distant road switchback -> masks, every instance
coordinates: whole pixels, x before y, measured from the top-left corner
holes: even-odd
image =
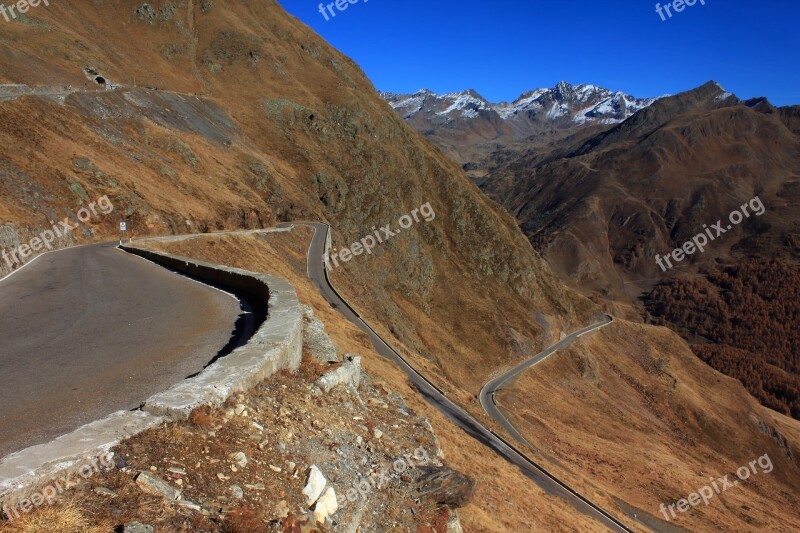
[[[393,349],[343,300],[330,283],[323,260],[329,229],[327,223],[296,223],[313,227],[315,231],[308,253],[308,275],[328,303],[368,335],[376,350],[379,354],[395,362],[407,375],[410,381],[415,385],[425,398],[468,434],[520,468],[525,474],[547,493],[565,499],[578,511],[593,518],[613,531],[622,532],[632,531],[615,517],[579,494],[531,460],[527,456],[501,437],[482,425],[465,410],[451,401],[434,385],[412,367]],[[290,227],[292,223],[285,223],[278,227]]]

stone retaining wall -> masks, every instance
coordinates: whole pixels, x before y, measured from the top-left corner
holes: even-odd
[[[87,465],[93,465],[112,448],[124,440],[167,421],[186,419],[195,408],[204,405],[219,407],[233,394],[247,390],[281,369],[297,370],[301,362],[303,342],[303,314],[295,289],[282,278],[211,264],[125,245],[124,250],[199,279],[247,293],[262,300],[267,305],[267,318],[248,343],[215,362],[198,375],[149,398],[139,411],[120,411],[52,441],[11,454],[0,461],[0,503],[11,505],[37,492],[57,478],[76,472]]]

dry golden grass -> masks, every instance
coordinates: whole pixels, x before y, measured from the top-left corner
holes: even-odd
[[[21,227],[38,225],[50,212],[64,216],[80,204],[80,187],[92,198],[108,193],[136,236],[266,226],[287,219],[329,220],[336,227],[335,244],[340,246],[366,234],[372,225],[394,222],[398,216],[430,200],[438,215],[434,225],[415,227],[386,246],[384,255],[350,263],[333,277],[335,283],[387,340],[462,402],[473,395],[491,372],[526,354],[513,352],[511,338],[524,338],[538,347],[561,331],[584,325],[594,308],[565,289],[534,253],[509,216],[479,193],[456,166],[410,130],[380,98],[359,68],[273,2],[217,2],[210,15],[201,13],[197,2],[181,0],[171,22],[140,22],[127,2],[57,2],[34,13],[57,30],[47,31],[10,23],[0,35],[0,46],[6,52],[0,82],[84,85],[83,66],[96,65],[111,80],[180,92],[187,103],[196,91],[234,121],[237,131],[231,143],[216,142],[138,114],[133,104],[110,119],[92,115],[90,108],[125,104],[124,93],[112,92],[92,101],[72,96],[64,106],[30,97],[0,104],[0,142],[6,151],[0,170],[16,178],[0,182],[0,217]],[[169,245],[168,251],[282,276],[293,283],[302,302],[312,306],[342,350],[364,354],[366,369],[404,397],[434,425],[452,466],[478,479],[475,501],[461,512],[466,531],[592,531],[601,529],[560,500],[547,497],[517,470],[475,442],[422,400],[400,371],[373,352],[365,335],[346,321],[322,299],[305,276],[305,256],[310,230],[300,228],[290,234],[238,238],[224,237]],[[568,448],[606,419],[624,435],[603,402],[584,403],[571,421],[567,407],[583,399],[569,394],[585,387],[546,389],[546,383],[559,384],[558,373],[542,372],[543,390],[525,387],[526,402],[535,397],[537,409],[558,399],[539,424],[564,437],[563,464],[581,459]],[[257,61],[217,54],[222,32],[259,40]],[[621,457],[635,453],[643,435],[653,432],[669,448],[675,435],[654,431],[650,416],[637,438],[616,448]],[[594,499],[593,472],[574,465],[571,479]],[[116,218],[110,217],[93,227],[100,238],[116,235]],[[729,432],[738,425],[731,413],[713,421]],[[618,353],[618,339],[599,349],[608,359]],[[170,59],[163,52],[173,44],[186,51]],[[650,329],[625,333],[650,340]],[[162,118],[173,111],[161,108],[147,111]],[[172,146],[184,146],[195,155],[187,158]],[[83,158],[92,162],[94,171],[79,168]],[[222,70],[215,74],[204,59],[217,63]],[[724,402],[732,398],[721,392],[716,397]],[[618,363],[624,374],[635,369]]]
[[[142,22],[127,3],[53,5],[34,14],[59,30],[43,32],[16,23],[0,36],[0,46],[19,59],[9,59],[0,81],[42,83],[48,80],[83,86],[82,67],[96,64],[110,80],[181,93],[181,101],[201,107],[207,128],[230,116],[236,130],[230,143],[218,142],[168,123],[176,109],[138,107],[129,102],[146,99],[141,92],[112,91],[91,97],[73,96],[64,106],[32,97],[0,103],[0,140],[7,153],[1,170],[21,178],[23,188],[0,181],[0,214],[22,227],[39,224],[44,213],[74,210],[82,188],[90,198],[108,193],[117,211],[92,227],[100,238],[116,236],[120,215],[126,218],[133,236],[269,226],[279,220],[326,220],[332,222],[337,247],[368,234],[371,226],[395,223],[399,216],[430,201],[438,216],[432,223],[419,223],[364,261],[352,262],[336,274],[337,283],[374,323],[393,325],[380,333],[393,337],[438,378],[475,393],[491,370],[512,358],[512,330],[534,343],[550,333],[540,327],[537,313],[566,328],[592,310],[588,303],[565,290],[530,246],[511,217],[474,187],[458,167],[411,130],[381,98],[357,66],[272,2],[229,3],[203,15],[196,1],[182,0],[171,21]],[[222,33],[253,43],[257,63],[236,55],[251,45],[220,50]],[[162,51],[176,44],[186,52],[167,58]],[[91,112],[99,108],[112,118],[104,120]],[[209,68],[208,58],[221,65],[221,72]],[[159,91],[147,93],[155,100],[167,97]],[[218,59],[218,52],[230,53],[231,58]],[[77,241],[91,240],[75,231]],[[192,93],[206,97],[203,105]]]
[[[96,519],[87,517],[78,504],[66,502],[62,504],[37,508],[34,512],[22,516],[13,522],[0,524],[0,530],[4,533],[108,533],[113,530],[114,524],[106,521],[99,523]]]
[[[698,360],[678,335],[666,329],[619,321],[600,331],[581,337],[570,349],[556,353],[518,378],[511,388],[498,394],[498,402],[518,429],[541,451],[549,468],[584,494],[593,495],[601,504],[613,509],[612,495],[651,515],[659,515],[660,503],[670,504],[709,483],[709,477],[733,473],[739,467],[768,453],[775,469],[770,473],[762,473],[712,499],[709,506],[699,506],[671,522],[692,531],[745,530],[796,531],[800,526],[800,466],[795,458],[800,457],[800,423],[765,408],[749,396],[738,381],[725,377]],[[759,428],[761,423],[785,437],[788,449]]]
[[[205,429],[210,429],[214,424],[214,420],[212,416],[210,407],[206,406],[201,407],[196,409],[190,414],[189,421],[196,426]]]

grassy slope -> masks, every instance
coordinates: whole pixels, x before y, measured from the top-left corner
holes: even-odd
[[[100,6],[55,6],[31,13],[55,27],[50,31],[16,24],[0,40],[10,57],[0,76],[14,82],[84,85],[83,66],[92,65],[110,80],[179,92],[179,96],[144,90],[72,95],[64,106],[30,97],[0,104],[0,140],[7,148],[0,169],[15,179],[1,183],[0,216],[16,224],[21,242],[38,232],[46,211],[64,216],[78,208],[81,188],[89,199],[109,193],[117,213],[97,223],[96,235],[114,235],[118,214],[125,214],[134,235],[267,226],[278,220],[305,218],[331,221],[337,246],[348,244],[429,201],[437,214],[435,222],[417,225],[380,248],[374,256],[350,262],[341,275],[365,287],[352,287],[353,297],[376,322],[391,324],[398,341],[437,365],[460,386],[476,391],[490,369],[508,360],[513,333],[533,342],[545,332],[533,317],[535,311],[566,328],[569,322],[581,323],[592,307],[560,285],[504,212],[481,195],[458,168],[403,123],[380,98],[359,68],[272,2],[220,5],[204,15],[196,4],[183,1],[168,20],[140,21],[131,6],[117,1]]]
[[[615,496],[652,515],[659,515],[659,505],[672,503],[707,484],[710,476],[720,477],[768,453],[775,468],[770,474],[760,473],[749,481],[716,497],[708,507],[702,505],[673,522],[692,531],[731,530],[754,530],[791,531],[800,527],[798,492],[800,485],[800,456],[799,423],[759,405],[736,380],[721,375],[696,358],[678,335],[664,328],[617,321],[600,332],[584,337],[566,351],[559,352],[519,378],[513,387],[500,395],[500,403],[513,414],[513,423],[555,463],[556,469],[587,493],[598,491]]]
[[[312,233],[308,228],[298,228],[290,234],[272,234],[265,237],[241,237],[205,238],[188,242],[152,245],[157,249],[172,253],[278,275],[290,281],[297,290],[301,302],[311,306],[316,314],[326,325],[326,329],[342,351],[364,355],[364,368],[378,379],[385,381],[391,389],[405,398],[411,408],[429,419],[435,430],[450,466],[469,475],[478,481],[473,502],[459,512],[465,531],[569,531],[577,528],[581,531],[602,531],[598,523],[579,515],[560,499],[547,496],[516,469],[465,434],[425,401],[409,384],[404,373],[375,353],[367,337],[327,304],[307,278],[305,259],[306,248]]]

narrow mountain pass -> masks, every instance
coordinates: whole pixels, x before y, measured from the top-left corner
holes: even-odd
[[[499,424],[518,441],[527,446],[531,445],[505,416],[495,401],[495,393],[525,370],[536,365],[557,351],[567,347],[578,338],[587,333],[604,327],[613,322],[613,317],[606,314],[604,320],[588,326],[565,337],[555,344],[526,360],[485,384],[480,393],[479,398],[481,405],[489,416]]]
[[[508,419],[496,399],[496,393],[507,386],[524,371],[537,365],[558,351],[567,348],[580,337],[587,333],[604,328],[614,322],[614,318],[610,315],[606,314],[603,320],[593,324],[566,336],[558,342],[489,381],[484,385],[479,395],[481,405],[488,415],[518,442],[532,449],[536,449]],[[687,531],[672,525],[649,513],[631,506],[615,497],[615,500],[619,506],[630,518],[655,531],[666,533],[679,533]]]

